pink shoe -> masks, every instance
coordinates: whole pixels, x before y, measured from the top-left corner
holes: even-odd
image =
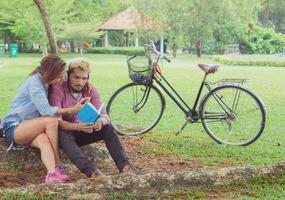
[[[70,181],[70,177],[66,174],[64,167],[61,165],[60,165],[55,168],[55,172],[61,180],[66,181],[64,182]]]
[[[47,174],[45,178],[45,183],[49,184],[62,183],[66,182],[62,180],[57,174],[58,173],[52,172],[51,172]]]

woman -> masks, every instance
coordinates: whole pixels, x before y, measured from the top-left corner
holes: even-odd
[[[41,65],[33,71],[19,88],[13,101],[10,110],[3,120],[3,134],[9,143],[10,146],[8,150],[13,149],[21,150],[29,146],[39,148],[41,152],[41,158],[43,163],[47,169],[47,174],[45,178],[45,183],[58,183],[67,182],[69,179],[60,163],[59,157],[58,140],[58,121],[55,115],[75,114],[81,109],[85,101],[89,99],[81,99],[81,101],[71,108],[63,108],[53,107],[49,105],[47,97],[48,88],[50,85],[59,83],[63,81],[65,74],[65,63],[61,58],[56,55],[48,55],[41,60]]]

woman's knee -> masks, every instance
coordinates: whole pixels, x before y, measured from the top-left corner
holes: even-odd
[[[46,126],[51,127],[56,127],[57,129],[58,125],[58,119],[54,117],[47,117],[45,118],[46,122],[45,120],[46,124]]]
[[[41,148],[46,147],[48,144],[48,146],[50,145],[50,141],[46,134],[42,133],[43,134],[40,134],[33,140],[31,144],[33,145],[31,146],[37,146],[35,147]]]

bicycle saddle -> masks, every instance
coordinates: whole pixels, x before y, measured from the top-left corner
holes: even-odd
[[[202,64],[198,64],[198,67],[206,73],[206,75],[213,73],[215,73],[218,69],[219,65],[213,65],[209,66],[211,65]]]

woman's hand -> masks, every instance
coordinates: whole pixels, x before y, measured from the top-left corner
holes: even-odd
[[[71,108],[73,114],[77,114],[86,103],[90,102],[91,98],[90,97],[87,97],[83,98],[76,104]]]

